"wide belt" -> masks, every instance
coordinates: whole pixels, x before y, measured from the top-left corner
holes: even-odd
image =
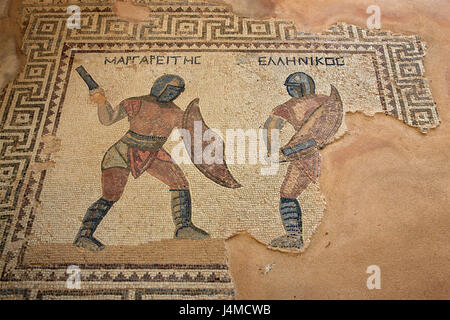
[[[128,145],[136,148],[142,150],[151,150],[160,149],[164,145],[168,138],[159,136],[147,136],[138,134],[132,131],[128,131],[120,140],[121,141]]]

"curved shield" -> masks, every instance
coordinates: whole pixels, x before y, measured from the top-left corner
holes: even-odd
[[[194,164],[201,173],[211,180],[220,185],[229,188],[238,188],[242,186],[232,175],[229,170],[225,161],[219,164],[214,163],[210,164],[201,163],[199,164],[194,162],[194,145],[188,141],[184,141],[188,153]],[[193,138],[194,136],[194,124],[197,122],[201,123],[201,137],[209,128],[204,121],[199,108],[199,99],[197,98],[190,103],[184,113],[182,121],[182,128],[187,130]],[[225,155],[225,146],[223,140],[218,136],[219,141],[215,142],[223,144],[223,151]],[[202,152],[209,143],[202,140]]]
[[[337,89],[331,84],[331,91],[330,95],[324,103],[319,108],[323,108],[322,113],[314,122],[307,133],[303,133],[300,129],[291,139],[287,145],[282,148],[282,152],[288,159],[292,160],[301,159],[310,156],[330,143],[337,132],[342,123],[343,117],[343,104]]]
[[[310,130],[310,134],[317,142],[320,150],[332,141],[334,137],[342,123],[343,117],[343,104],[340,96],[336,88],[331,84],[331,92],[329,97],[323,104],[323,111],[321,115],[315,122],[312,126]]]

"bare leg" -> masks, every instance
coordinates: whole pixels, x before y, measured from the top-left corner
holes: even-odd
[[[111,201],[115,202],[119,200],[122,195],[126,185],[130,171],[130,170],[123,168],[116,167],[114,168],[110,168],[102,171],[102,198]]]
[[[308,186],[311,182],[311,178],[306,173],[299,163],[294,162],[289,165],[286,176],[281,187],[280,194],[280,213],[282,221],[286,233],[287,234],[273,240],[270,244],[272,247],[283,248],[292,248],[301,249],[303,245],[302,232],[302,214],[300,205],[296,199]]]
[[[295,162],[289,164],[287,172],[284,180],[281,186],[280,191],[280,196],[284,198],[296,198],[308,187],[311,182],[311,180],[304,170],[301,165]]]
[[[158,159],[155,159],[151,166],[147,170],[147,172],[167,185],[170,189],[174,189],[185,190],[189,189],[189,184],[181,168],[176,164],[170,161],[166,161]]]
[[[155,159],[147,171],[149,173],[170,187],[171,195],[172,214],[174,223],[176,227],[174,238],[179,239],[192,239],[196,240],[201,239],[208,238],[209,234],[203,230],[194,225],[191,220],[191,200],[188,182],[181,168],[171,160],[170,156],[165,151],[161,150],[162,154],[159,152],[159,158]]]

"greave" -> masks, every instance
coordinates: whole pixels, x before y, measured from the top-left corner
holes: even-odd
[[[174,223],[177,229],[189,226],[191,222],[191,198],[189,190],[171,190],[171,195],[172,215]]]
[[[197,227],[192,223],[191,218],[191,198],[189,190],[171,190],[170,189],[171,193],[172,216],[176,229],[174,234],[174,238],[179,239],[185,239],[198,240],[208,238],[209,234],[205,231]]]
[[[83,219],[81,227],[75,239],[74,244],[77,244],[81,238],[86,238],[90,239],[98,245],[103,246],[99,241],[92,237],[101,221],[108,212],[114,203],[114,201],[109,201],[101,198],[93,203],[88,209]]]
[[[285,230],[288,235],[293,236],[297,236],[297,237],[302,235],[302,215],[300,206],[297,199],[289,198],[280,198],[280,212],[283,225]]]

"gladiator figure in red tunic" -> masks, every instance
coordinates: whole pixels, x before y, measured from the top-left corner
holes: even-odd
[[[280,210],[281,218],[286,234],[271,241],[270,246],[278,248],[288,248],[301,249],[303,245],[302,214],[301,207],[297,199],[300,194],[312,183],[316,183],[319,175],[321,157],[319,151],[332,141],[342,122],[343,110],[341,99],[335,87],[331,86],[331,96],[316,94],[314,80],[308,75],[302,72],[297,72],[288,76],[285,83],[288,93],[293,98],[275,108],[265,123],[264,127],[267,131],[267,136],[271,138],[271,130],[276,129],[281,130],[286,122],[290,123],[294,128],[296,132],[287,145],[281,148],[280,162],[289,162],[288,169],[280,190]],[[266,138],[268,152],[272,153],[272,147],[270,143],[270,139]]]
[[[130,173],[135,178],[146,172],[158,179],[167,185],[171,193],[172,217],[176,227],[174,238],[179,239],[203,239],[209,237],[208,233],[194,225],[191,220],[191,199],[189,189],[189,184],[182,170],[172,159],[170,155],[163,147],[169,136],[174,128],[181,128],[184,113],[173,101],[184,91],[185,85],[184,81],[181,77],[174,75],[164,75],[156,80],[149,95],[129,98],[124,100],[114,109],[106,99],[103,92],[81,66],[79,72],[90,87],[91,100],[97,104],[99,121],[105,126],[109,126],[127,117],[130,124],[130,130],[105,153],[101,166],[102,174],[102,197],[89,207],[83,220],[82,225],[74,241],[74,245],[94,251],[102,250],[105,246],[93,236],[95,231],[103,218],[114,204],[119,200],[124,190]]]

